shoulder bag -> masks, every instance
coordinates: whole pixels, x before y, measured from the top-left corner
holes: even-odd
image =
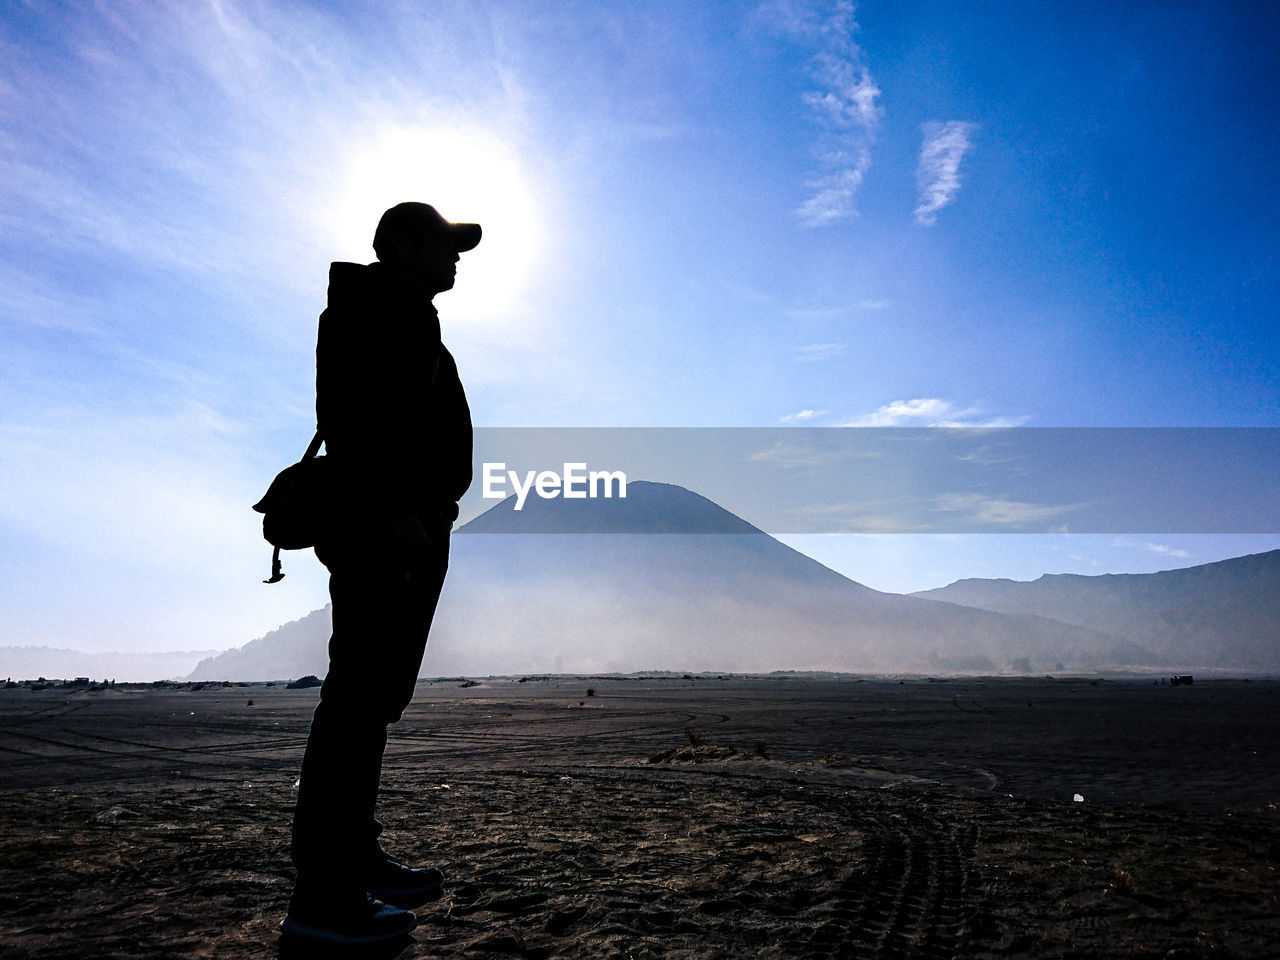
[[[275,477],[264,495],[252,508],[263,515],[263,536],[274,547],[271,578],[262,582],[272,584],[284,578],[281,568],[280,551],[313,547],[332,518],[334,505],[331,493],[332,485],[326,458],[317,454],[323,439],[317,430],[301,460],[283,470]]]

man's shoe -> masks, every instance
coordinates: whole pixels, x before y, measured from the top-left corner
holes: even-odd
[[[374,858],[365,875],[366,889],[371,896],[379,900],[402,907],[416,906],[440,896],[444,879],[441,871],[433,867],[413,868],[396,862],[385,855]]]
[[[290,935],[337,944],[370,944],[390,941],[406,936],[417,924],[416,915],[366,895],[361,899],[339,904],[331,902],[312,901],[292,902],[288,914],[282,924],[282,931]]]

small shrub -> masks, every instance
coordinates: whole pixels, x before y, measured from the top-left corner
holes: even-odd
[[[686,730],[686,736],[690,746],[698,747],[706,745],[707,740],[704,732],[699,729],[690,728]]]

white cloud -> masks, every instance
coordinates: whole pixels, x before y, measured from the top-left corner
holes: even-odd
[[[849,455],[847,450],[818,445],[809,438],[796,442],[786,441],[777,441],[769,449],[757,451],[747,455],[746,462],[763,463],[771,463],[784,469],[809,469],[828,466],[846,461]]]
[[[864,501],[802,506],[788,509],[786,515],[799,521],[804,529],[813,530],[816,524],[827,534],[898,534],[927,529],[927,524],[901,508],[899,504],[870,500]]]
[[[1059,516],[1077,509],[1082,505],[1048,505],[986,497],[977,493],[945,493],[933,498],[934,508],[939,511],[967,514],[968,518],[979,523],[1018,527]]]
[[[865,62],[862,50],[853,38],[858,29],[853,2],[838,0],[827,5],[775,3],[763,10],[781,31],[811,46],[814,51],[808,62],[808,74],[818,88],[804,93],[803,102],[819,132],[814,148],[820,167],[805,184],[813,193],[796,211],[805,226],[823,226],[855,217],[855,198],[871,162],[871,149],[882,112],[876,101],[881,93]]]
[[[782,308],[788,319],[798,322],[845,320],[859,312],[879,311],[889,308],[893,302],[887,299],[868,299],[850,303],[842,303],[836,306],[817,307],[790,306]]]
[[[827,412],[820,410],[805,409],[795,413],[786,415],[780,417],[780,422],[798,422],[810,420],[823,415]]]
[[[819,361],[842,355],[846,352],[846,345],[842,343],[818,343],[799,346],[793,349],[798,360]]]
[[[958,460],[974,464],[978,466],[995,466],[1017,462],[1019,457],[996,445],[987,444],[958,457]]]
[[[970,136],[975,129],[975,124],[959,121],[949,121],[944,123],[930,122],[922,125],[923,141],[917,173],[918,199],[914,214],[916,222],[923,225],[934,225],[938,211],[953,201],[960,188],[959,167],[962,159],[972,146]]]
[[[1024,416],[984,416],[978,407],[958,409],[952,402],[938,398],[916,398],[909,400],[898,400],[882,406],[872,413],[858,416],[842,422],[840,426],[865,427],[943,427],[992,428],[1015,427],[1024,424],[1028,418]]]
[[[1145,541],[1139,542],[1124,540],[1119,540],[1114,544],[1119,547],[1128,547],[1176,558],[1187,558],[1191,556],[1190,551],[1162,544]]]
[[[899,426],[904,425],[921,426],[932,425],[935,420],[950,413],[952,406],[949,402],[935,398],[918,398],[910,400],[895,401],[880,407],[874,413],[855,418],[845,423],[846,426]]]

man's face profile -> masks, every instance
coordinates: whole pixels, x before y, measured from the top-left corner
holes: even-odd
[[[435,234],[427,234],[415,248],[406,254],[405,269],[413,275],[422,286],[432,294],[449,290],[454,286],[456,275],[456,265],[460,258],[460,254],[440,236]]]
[[[451,289],[454,285],[456,274],[456,265],[460,258],[458,252],[439,234],[427,233],[419,237],[409,237],[402,235],[396,238],[394,266],[412,283],[431,295]]]

